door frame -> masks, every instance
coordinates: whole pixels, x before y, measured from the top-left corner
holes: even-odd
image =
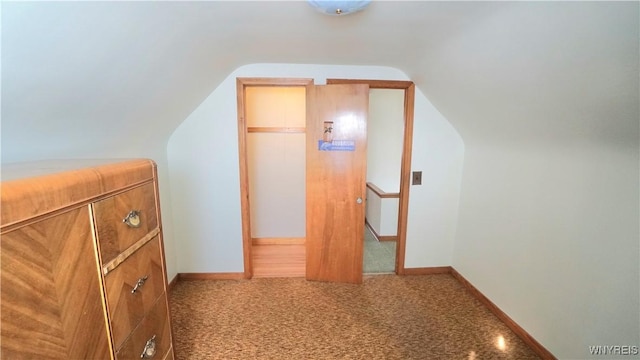
[[[415,84],[411,81],[378,80],[356,79],[335,79],[327,78],[326,84],[352,84],[357,83],[368,84],[371,89],[395,89],[404,90],[404,135],[401,168],[400,197],[399,201],[398,224],[396,251],[395,273],[399,275],[406,275],[405,262],[406,240],[409,196],[411,173],[411,166],[415,93]],[[244,269],[244,279],[250,279],[253,275],[251,227],[247,151],[247,124],[245,118],[245,88],[251,86],[265,86],[269,87],[286,86],[309,86],[314,85],[314,79],[310,78],[249,78],[237,77],[236,82],[239,160],[242,229]]]
[[[396,250],[395,272],[398,276],[406,274],[405,263],[406,239],[411,172],[412,143],[413,135],[414,112],[415,96],[415,84],[411,81],[374,80],[358,79],[327,79],[327,84],[368,84],[370,89],[395,89],[404,90],[404,134],[401,167],[400,191],[398,218],[398,224]]]
[[[245,89],[248,87],[256,87],[260,86],[267,87],[307,87],[314,84],[314,80],[310,78],[249,78],[237,77],[236,82],[237,110],[238,132],[240,186],[243,248],[244,270],[244,278],[249,279],[253,278],[252,246],[250,208],[248,163],[247,154],[247,135],[248,131],[246,117]]]

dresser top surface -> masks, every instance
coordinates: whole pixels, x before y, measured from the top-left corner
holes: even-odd
[[[0,181],[7,181],[20,180],[35,177],[50,175],[72,171],[98,167],[139,160],[144,159],[120,158],[104,158],[100,159],[53,159],[25,162],[21,162],[5,164],[0,164]]]
[[[1,169],[0,180],[0,232],[6,231],[7,227],[28,219],[66,208],[81,205],[100,197],[154,180],[156,163],[149,159],[83,159],[81,160],[60,160],[40,161],[27,163],[3,164]]]

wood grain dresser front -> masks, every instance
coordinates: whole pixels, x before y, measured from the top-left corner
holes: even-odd
[[[2,166],[0,248],[1,263],[0,312],[0,359],[174,359],[173,344],[167,294],[167,283],[156,167],[153,161],[145,159],[112,161],[87,160],[43,162]]]

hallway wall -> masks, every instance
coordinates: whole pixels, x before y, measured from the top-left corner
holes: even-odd
[[[400,187],[402,156],[404,141],[404,103],[405,91],[398,89],[370,89],[369,102],[369,112],[367,122],[367,172],[366,181],[373,184],[385,192],[390,193],[399,193]],[[385,236],[397,236],[399,208],[399,198],[381,198],[367,187],[366,220],[378,235]]]
[[[369,104],[369,116],[367,120],[367,182],[371,182],[384,191],[389,193],[399,192],[400,186],[401,167],[404,132],[404,90],[392,89],[370,89]]]

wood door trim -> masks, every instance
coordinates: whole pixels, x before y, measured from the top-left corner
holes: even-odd
[[[362,79],[327,79],[326,82],[328,84],[368,84],[370,88],[379,89],[401,89],[405,90],[410,87],[414,83],[411,81],[381,80]]]
[[[415,97],[415,84],[411,81],[372,80],[362,79],[327,79],[327,84],[353,84],[357,83],[368,84],[370,88],[379,89],[404,89],[404,124],[405,122],[403,145],[401,168],[400,195],[399,205],[398,224],[396,251],[396,274],[401,275],[406,274],[405,263],[406,241],[409,196],[411,173],[412,142],[413,136],[414,111]]]
[[[239,167],[240,179],[242,230],[243,245],[244,278],[249,279],[253,277],[251,227],[249,189],[248,160],[247,162],[247,137],[248,129],[245,116],[245,88],[251,86],[268,86],[272,87],[281,86],[308,86],[313,84],[313,79],[309,78],[249,78],[237,77],[236,82],[237,110],[238,124]]]
[[[287,87],[294,86],[305,86],[313,84],[314,79],[310,78],[250,78],[238,77],[236,81],[244,86],[263,86],[270,87],[283,86]]]
[[[405,262],[406,242],[408,211],[409,197],[411,174],[412,143],[413,137],[414,112],[415,92],[415,86],[412,82],[405,90],[404,107],[405,126],[403,151],[401,167],[401,178],[399,206],[398,235],[396,265],[397,273],[402,276],[405,272]]]
[[[253,133],[305,133],[305,127],[248,127],[246,132]]]

